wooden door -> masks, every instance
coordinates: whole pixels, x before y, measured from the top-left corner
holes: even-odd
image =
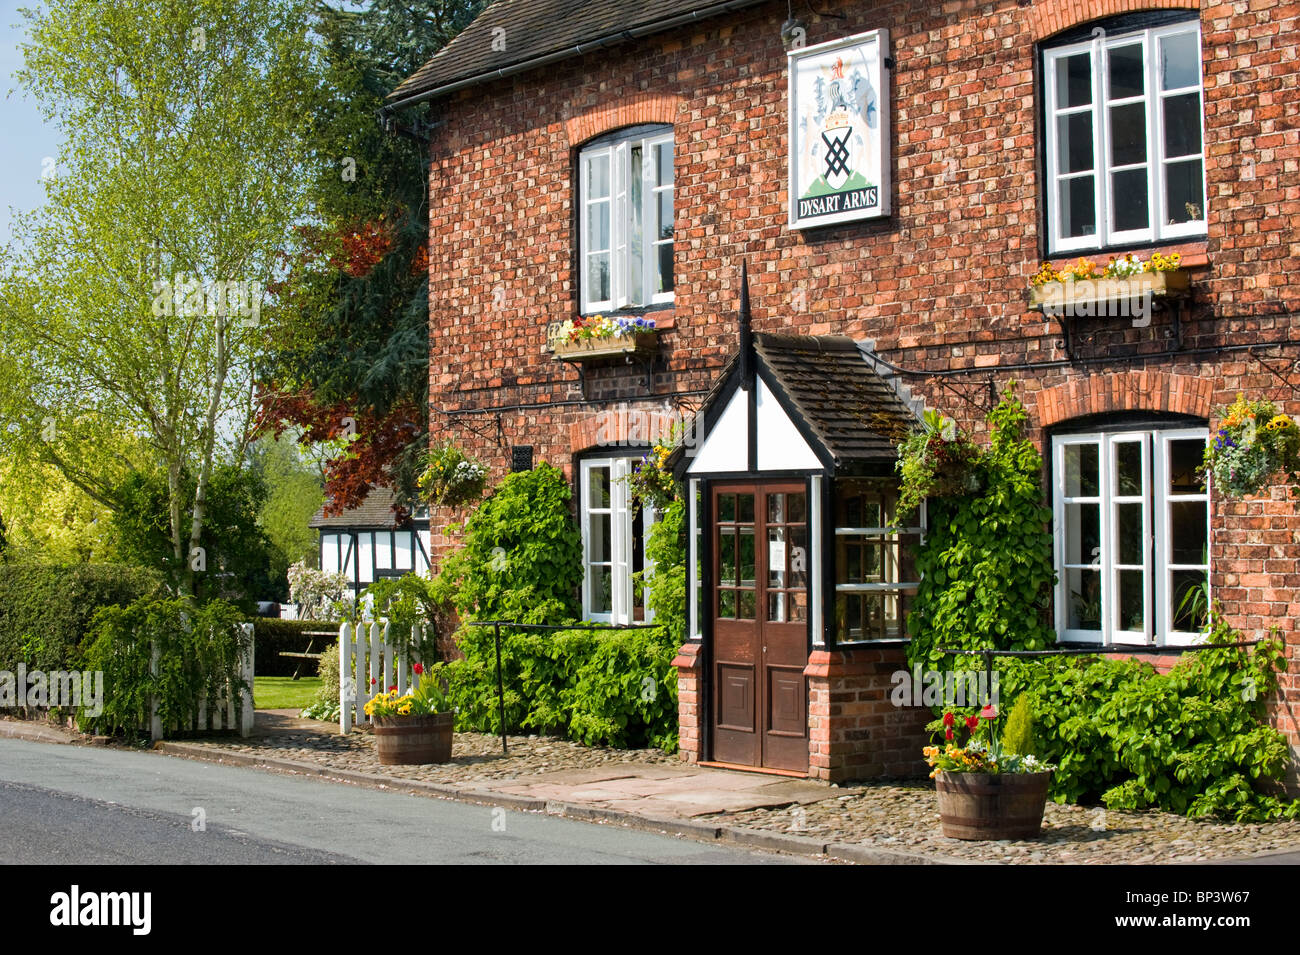
[[[712,497],[713,588],[712,721],[714,760],[757,767],[807,771],[808,762],[807,705],[806,687],[809,551],[807,533],[807,492],[803,484],[729,484],[714,487]]]

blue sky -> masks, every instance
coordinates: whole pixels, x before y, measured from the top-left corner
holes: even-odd
[[[35,0],[0,0],[0,71],[4,96],[0,103],[0,230],[0,244],[8,244],[11,232],[11,207],[22,212],[40,206],[44,194],[40,182],[43,159],[57,156],[58,138],[54,130],[44,125],[33,100],[17,89],[13,73],[22,64],[18,46],[25,33],[18,25],[22,20],[18,6],[37,6]]]

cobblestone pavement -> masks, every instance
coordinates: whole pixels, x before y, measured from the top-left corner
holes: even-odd
[[[1104,864],[1181,863],[1236,858],[1283,850],[1300,850],[1300,820],[1254,824],[1234,824],[1210,820],[1194,820],[1168,813],[1111,811],[1102,808],[1047,803],[1040,840],[976,842],[945,838],[940,832],[934,788],[922,782],[835,787],[828,799],[811,805],[723,814],[716,818],[730,825],[784,832],[845,843],[867,843],[883,848],[922,853],[937,853],[974,862]]]
[[[1041,839],[1032,841],[971,842],[946,838],[940,833],[935,795],[931,783],[913,783],[825,786],[826,799],[791,807],[725,812],[703,818],[721,824],[915,853],[930,853],[978,862],[1096,863],[1179,863],[1244,857],[1286,850],[1300,850],[1300,820],[1240,825],[1216,820],[1194,820],[1168,813],[1111,811],[1100,808],[1047,803]],[[500,738],[474,733],[456,733],[452,763],[424,766],[379,766],[371,733],[355,732],[347,737],[314,729],[300,721],[286,721],[298,727],[248,740],[206,741],[208,747],[314,762],[364,772],[446,783],[507,781],[560,771],[594,768],[683,766],[678,757],[651,750],[629,751],[587,746],[561,739],[510,736],[508,757],[501,754]]]

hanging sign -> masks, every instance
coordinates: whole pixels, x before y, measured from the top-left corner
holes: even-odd
[[[888,216],[890,195],[889,130],[889,75],[884,64],[889,50],[888,30],[879,30],[809,47],[792,49],[789,54],[789,225],[801,229]]]

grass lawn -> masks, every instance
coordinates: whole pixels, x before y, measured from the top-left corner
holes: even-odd
[[[254,700],[256,709],[271,709],[304,708],[314,702],[314,696],[321,686],[321,679],[317,677],[301,677],[297,682],[288,677],[269,677],[257,676],[254,680]]]

